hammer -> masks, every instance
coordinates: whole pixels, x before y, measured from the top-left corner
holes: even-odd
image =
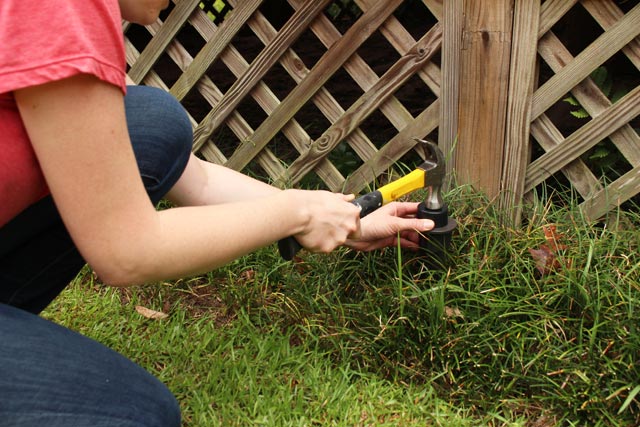
[[[374,191],[359,197],[350,202],[361,208],[360,219],[384,205],[416,190],[426,188],[428,192],[426,199],[418,207],[418,217],[422,219],[432,219],[436,227],[428,233],[438,235],[438,242],[431,242],[422,235],[420,239],[420,246],[430,251],[441,252],[448,247],[451,232],[456,226],[455,220],[448,217],[447,208],[443,201],[441,192],[445,174],[445,162],[443,153],[437,145],[429,141],[417,139],[415,140],[425,146],[426,160],[410,173]],[[278,248],[281,256],[286,260],[291,260],[302,247],[292,235],[278,241]],[[445,237],[444,241],[441,237]]]

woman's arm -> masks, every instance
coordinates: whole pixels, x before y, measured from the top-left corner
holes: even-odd
[[[171,201],[182,206],[192,206],[252,200],[257,211],[261,205],[260,198],[277,194],[281,190],[228,168],[201,160],[192,154],[184,173],[167,196]],[[390,246],[395,246],[399,243],[403,248],[414,249],[419,248],[419,237],[421,232],[427,232],[434,227],[433,221],[416,219],[418,203],[395,202],[384,206],[361,220],[361,227],[357,237],[352,236],[345,244],[354,250],[369,251]]]
[[[351,197],[327,192],[291,190],[277,191],[262,198],[257,208],[255,199],[213,205],[170,209],[157,212],[149,201],[140,178],[127,132],[122,93],[118,88],[87,75],[80,75],[59,81],[16,91],[15,95],[22,118],[50,189],[61,215],[74,241],[87,261],[105,282],[116,285],[125,285],[178,277],[207,271],[288,235],[295,235],[304,246],[314,251],[329,252],[358,230],[358,208],[344,201]]]

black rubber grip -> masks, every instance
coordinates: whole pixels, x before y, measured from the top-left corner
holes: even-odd
[[[352,203],[361,208],[360,217],[362,218],[381,207],[383,202],[383,197],[381,191],[374,191],[357,198],[350,203]]]
[[[289,236],[278,241],[278,246],[279,252],[283,259],[289,261],[293,259],[296,254],[303,247],[293,236]]]
[[[382,206],[383,200],[382,192],[375,191],[364,195],[352,201],[353,204],[361,208],[360,215],[360,219]],[[278,241],[278,246],[279,252],[283,259],[289,261],[293,259],[296,254],[303,247],[293,236],[289,236]]]

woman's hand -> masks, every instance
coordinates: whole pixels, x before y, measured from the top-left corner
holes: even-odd
[[[431,230],[434,226],[433,220],[419,219],[415,217],[418,209],[418,203],[398,202],[392,202],[371,213],[361,220],[361,226],[359,236],[348,239],[345,245],[353,249],[361,251],[369,251],[385,247],[396,246],[399,238],[400,247],[411,249],[419,249],[419,238],[421,233]]]
[[[347,195],[325,191],[284,190],[296,199],[292,208],[292,213],[298,211],[308,219],[303,221],[304,227],[299,231],[294,232],[295,239],[309,251],[327,253],[344,244],[349,237],[355,238],[360,235],[360,208],[348,202],[354,199],[354,195]]]

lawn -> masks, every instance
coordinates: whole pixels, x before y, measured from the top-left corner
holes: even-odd
[[[444,270],[426,270],[417,255],[392,249],[366,254],[341,250],[329,255],[302,254],[295,262],[282,261],[273,245],[202,277],[123,290],[104,287],[86,269],[44,315],[108,345],[150,370],[169,386],[181,402],[185,426],[583,426],[627,426],[640,424],[640,336],[637,331],[640,302],[639,207],[630,204],[604,223],[586,224],[573,202],[532,205],[526,223],[517,229],[505,228],[483,198],[462,189],[448,195],[450,207],[460,225],[455,233],[451,264]],[[166,315],[156,319],[140,307]]]

